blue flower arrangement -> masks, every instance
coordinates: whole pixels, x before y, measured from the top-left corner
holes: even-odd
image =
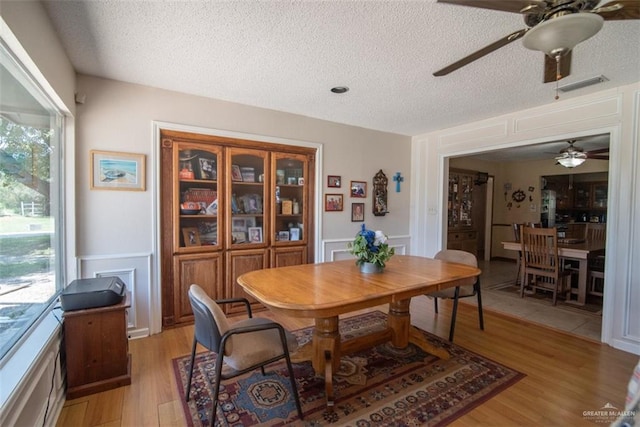
[[[367,229],[363,223],[361,229],[357,234],[353,242],[348,243],[349,252],[357,257],[356,264],[360,266],[365,263],[373,263],[381,268],[385,268],[385,263],[394,255],[395,251],[387,243],[387,236],[381,231],[375,231]]]

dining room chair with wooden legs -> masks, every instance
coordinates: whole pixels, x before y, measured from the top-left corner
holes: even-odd
[[[553,305],[556,305],[558,294],[565,294],[566,299],[570,299],[571,289],[571,277],[574,271],[562,269],[558,252],[557,228],[544,228],[522,227],[521,232],[521,247],[524,272],[524,280],[520,286],[520,294],[523,298],[525,294],[525,288],[529,288],[534,292],[539,289],[553,293]]]
[[[438,313],[438,298],[449,299],[453,299],[453,306],[449,336],[449,341],[453,342],[458,303],[458,299],[468,297],[477,296],[477,301],[480,329],[484,331],[484,324],[482,308],[480,276],[478,276],[474,284],[466,286],[460,286],[426,294],[429,297],[434,297],[434,302],[435,312]],[[471,253],[465,251],[448,249],[439,251],[434,257],[435,259],[477,267],[478,264],[476,256]]]
[[[215,424],[219,390],[221,381],[238,376],[259,368],[265,376],[264,366],[285,358],[294,399],[299,417],[303,420],[303,415],[289,352],[296,352],[298,345],[296,338],[279,324],[268,319],[252,317],[250,303],[244,298],[237,298],[213,301],[200,286],[193,284],[188,291],[188,295],[194,315],[195,324],[191,358],[186,390],[185,400],[189,402],[196,349],[198,343],[216,354],[214,383],[212,393],[212,419]],[[243,302],[247,310],[248,318],[231,324],[219,305],[232,302]],[[223,373],[223,364],[230,368]]]
[[[604,292],[604,276],[605,254],[603,253],[589,259],[588,264],[588,285],[587,294],[602,297]],[[606,245],[606,223],[587,223],[585,229],[585,240],[599,242]]]

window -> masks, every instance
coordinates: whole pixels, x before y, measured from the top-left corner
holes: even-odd
[[[62,178],[62,143],[63,115],[4,44],[0,44],[0,148],[0,359],[4,358],[39,319],[56,298],[64,283],[62,256],[63,252]]]

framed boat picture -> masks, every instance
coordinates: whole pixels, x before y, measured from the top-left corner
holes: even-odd
[[[145,154],[140,154],[91,150],[90,153],[90,189],[95,190],[113,190],[136,191],[145,191]]]

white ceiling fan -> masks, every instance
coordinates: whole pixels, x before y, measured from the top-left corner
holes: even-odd
[[[559,154],[555,159],[559,165],[569,168],[573,168],[578,166],[585,162],[587,158],[607,160],[609,159],[609,155],[603,153],[608,153],[609,149],[606,148],[585,152],[582,148],[573,146],[577,140],[568,140],[567,142],[569,146],[561,150]]]
[[[463,6],[481,8],[522,14],[527,28],[516,31],[489,45],[433,73],[434,76],[444,76],[516,40],[523,38],[523,45],[529,49],[545,52],[544,83],[558,81],[570,74],[571,60],[571,51],[579,43],[595,35],[603,27],[603,21],[640,19],[640,0],[614,0],[597,7],[600,0],[437,0],[438,3],[445,3]]]

